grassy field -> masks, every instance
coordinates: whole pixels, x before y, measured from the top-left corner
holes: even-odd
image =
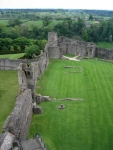
[[[29,21],[23,24],[29,27],[30,30],[32,26],[32,25],[37,26],[40,28],[43,24],[43,21],[41,20],[37,21]]]
[[[109,49],[113,49],[113,42],[98,42],[100,43],[96,43],[98,47],[106,48]]]
[[[55,20],[51,22],[47,27],[51,27],[52,28],[56,25],[63,22],[63,20]]]
[[[0,55],[0,58],[6,58],[13,59],[17,59],[23,56],[24,54],[25,53],[21,53],[17,54],[8,54]]]
[[[2,24],[6,26],[8,25],[8,21],[10,20],[0,20],[0,24]]]
[[[19,90],[18,83],[17,71],[1,71],[0,69],[0,133],[2,128],[2,127],[6,119],[12,111],[14,107],[15,102],[15,98]]]
[[[83,60],[79,62],[72,61],[66,60],[51,60],[48,68],[42,77],[37,84],[37,93],[41,93],[43,95],[48,95],[54,99],[50,102],[43,102],[41,105],[44,111],[42,115],[34,115],[32,121],[28,137],[34,136],[37,132],[40,133],[46,145],[49,150],[112,150],[113,148],[113,114],[113,70],[113,64],[91,59],[93,60]],[[82,67],[82,73],[73,73],[76,69],[69,68],[65,69],[64,66],[78,66]],[[84,99],[80,101],[63,101],[58,99],[62,98],[80,98]],[[61,104],[65,104],[66,108],[60,111],[57,107]]]

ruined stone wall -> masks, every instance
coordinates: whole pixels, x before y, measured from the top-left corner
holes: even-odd
[[[17,96],[16,99],[15,106],[12,112],[8,117],[3,127],[3,131],[5,132],[9,132],[13,134],[16,138],[25,139],[28,132],[29,126],[31,121],[32,115],[32,106],[33,108],[32,101],[31,91],[32,90],[28,89],[26,90]]]
[[[54,58],[59,59],[60,57],[60,50],[58,46],[54,46],[56,47],[52,46],[48,48],[49,54],[49,58]]]
[[[96,48],[96,51],[95,56],[103,59],[113,59],[113,50],[109,50],[104,48]]]
[[[2,58],[4,59],[0,59],[0,70],[17,70],[17,68],[22,61],[23,60],[11,60],[7,58]]]
[[[67,38],[63,36],[59,37],[58,38],[58,45],[60,50],[62,54],[63,55],[67,53],[67,54],[71,54],[77,56],[79,55],[80,56],[84,58],[85,57],[92,58],[96,56],[97,57],[104,59],[113,59],[113,50],[109,50],[104,48],[96,48],[98,47],[94,44],[90,42],[85,42],[72,39]]]
[[[28,59],[24,60],[11,60],[7,58],[1,58],[0,61],[0,70],[17,70],[17,66],[18,67],[20,63],[26,62],[27,63],[37,61],[35,60],[26,60]]]
[[[32,116],[33,111],[34,109],[38,112],[41,112],[39,107],[35,106],[35,108],[34,106],[35,98],[37,98],[35,91],[37,79],[39,79],[42,75],[47,67],[49,63],[48,51],[48,46],[47,44],[44,51],[38,58],[38,60],[35,60],[35,61],[28,64],[28,62],[24,61],[24,63],[20,63],[20,59],[19,62],[19,67],[18,64],[18,60],[16,64],[15,63],[15,69],[17,69],[16,67],[18,67],[18,76],[19,85],[20,89],[18,94],[16,97],[15,107],[14,108],[11,114],[7,118],[4,124],[3,129],[4,134],[1,134],[0,137],[0,144],[1,150],[8,150],[12,148],[13,147],[11,147],[15,139],[17,140],[20,139],[22,140],[26,138],[30,124]],[[5,69],[10,70],[14,70],[14,69],[11,65],[13,64],[13,61],[8,59],[2,59],[4,60],[8,60],[5,62],[7,62],[4,68],[1,68],[5,70]]]
[[[65,53],[71,54],[76,56],[77,55],[81,56],[82,57],[86,57],[93,58],[95,54],[95,50],[96,46],[95,44],[89,42],[85,42],[72,39],[70,39],[62,36],[58,38],[58,44],[61,49],[62,47],[62,54],[67,54]]]

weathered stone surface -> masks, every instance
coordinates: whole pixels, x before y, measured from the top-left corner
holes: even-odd
[[[58,58],[59,60],[60,56],[60,50],[58,46],[53,47],[55,46],[50,46],[52,47],[48,47],[49,57],[50,58]]]
[[[36,94],[35,99],[37,104],[38,104],[44,101],[50,101],[52,99],[48,96],[43,96],[40,94]]]
[[[42,108],[39,106],[33,106],[33,113],[36,114],[42,114],[43,112]]]
[[[0,70],[17,70],[18,67],[20,63],[27,63],[25,64],[31,63],[35,63],[33,62],[39,63],[37,64],[41,66],[41,71],[43,74],[43,69],[44,71],[46,67],[47,68],[49,62],[48,51],[48,43],[45,47],[44,52],[40,54],[41,55],[37,58],[39,59],[36,59],[32,60],[34,59],[29,60],[31,59],[22,60],[18,59],[20,60],[11,60],[7,58],[3,59],[0,59]]]
[[[48,35],[48,48],[49,58],[62,58],[62,55],[67,54],[65,53],[70,54],[77,56],[79,56],[83,58],[84,57],[93,58],[95,55],[95,51],[96,45],[92,43],[88,42],[85,42],[72,39],[67,38],[63,36],[59,37],[57,37],[57,34],[53,32],[49,32]]]
[[[0,150],[10,150],[12,147],[13,143],[15,139],[15,136],[12,134],[8,132],[7,133],[5,137],[1,146]]]
[[[96,48],[96,51],[95,56],[103,59],[113,59],[113,50],[109,50],[104,48]]]
[[[66,108],[65,107],[65,106],[66,105],[62,104],[57,108],[62,109]]]
[[[57,37],[57,34],[53,32],[49,32],[51,33],[48,33],[48,46],[49,44],[48,49],[49,57],[52,58],[61,58],[62,56],[63,55],[67,53],[67,54],[71,54],[76,56],[80,56],[79,57],[80,60],[85,57],[88,58],[93,58],[94,56],[105,59],[113,59],[113,50],[110,50],[102,48],[96,48],[98,47],[94,44],[90,42],[85,42],[72,39],[67,38],[63,36]]]
[[[37,80],[38,79],[41,77],[47,67],[49,62],[48,53],[46,49],[45,48],[45,52],[40,55],[38,60],[35,62],[29,63],[29,65],[26,63],[21,63],[18,68],[18,80],[20,88],[20,93],[27,89],[31,89],[32,93],[33,102],[37,100],[35,100],[35,95],[36,95],[35,91]]]
[[[14,135],[15,135],[16,138],[25,139],[28,131],[32,116],[32,109],[33,107],[32,102],[31,91],[32,90],[28,89],[26,90],[21,94],[16,97],[16,101],[14,109],[11,114],[10,117],[7,122],[3,128],[3,131],[6,132],[8,131]]]
[[[11,116],[8,116],[5,123],[4,122],[3,131],[5,133],[0,135],[0,145],[4,144],[3,143],[3,141],[5,144],[3,145],[7,145],[7,141],[6,140],[4,141],[5,137],[7,132],[11,132],[9,133],[14,136],[17,140],[18,138],[22,140],[25,139],[28,132],[29,127],[31,120],[33,111],[36,115],[38,112],[38,114],[43,112],[41,107],[36,105],[35,103],[34,104],[31,102],[36,102],[35,101],[36,95],[35,91],[37,79],[39,79],[42,75],[47,67],[49,63],[48,50],[48,44],[46,44],[45,48],[43,53],[41,53],[37,60],[29,60],[31,61],[25,60],[18,60],[0,59],[0,69],[3,70],[16,70],[18,66],[18,78],[20,89],[20,91],[16,98],[16,101],[14,109],[10,115]],[[14,146],[14,144],[13,140],[10,140],[10,148],[13,143],[13,149],[17,150],[18,149],[18,145]],[[41,96],[41,101],[46,101],[51,99],[47,96]],[[8,150],[6,149],[1,149],[4,150]]]
[[[23,150],[47,150],[44,143],[42,139],[38,134],[36,137],[37,138],[26,140],[27,141],[22,141],[21,144],[23,148]]]
[[[0,146],[1,146],[3,142],[5,137],[7,134],[7,132],[3,133],[1,133],[0,136]]]

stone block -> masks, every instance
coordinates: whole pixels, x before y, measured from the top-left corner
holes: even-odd
[[[42,114],[43,112],[42,108],[39,106],[33,106],[33,113],[36,114]]]

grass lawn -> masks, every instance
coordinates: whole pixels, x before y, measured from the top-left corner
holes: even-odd
[[[47,27],[49,27],[54,28],[55,26],[56,25],[63,22],[63,20],[55,20],[51,22]]]
[[[2,128],[2,127],[6,119],[12,111],[14,107],[15,102],[15,98],[19,90],[18,82],[17,71],[1,71],[0,69],[0,133]]]
[[[2,24],[6,26],[8,25],[8,21],[10,20],[0,20],[0,24]]]
[[[106,48],[109,49],[113,49],[113,42],[99,42],[97,43],[96,43],[98,47]]]
[[[39,21],[29,21],[23,24],[29,27],[30,30],[32,26],[32,25],[37,26],[40,28],[43,24],[43,21],[41,20],[37,20]]]
[[[17,54],[8,54],[0,55],[0,58],[6,58],[13,59],[17,59],[23,56],[24,54],[25,53],[21,53]]]
[[[32,121],[28,137],[34,136],[37,132],[40,133],[46,145],[49,150],[112,150],[113,148],[113,88],[113,64],[91,59],[93,60],[83,60],[79,62],[72,61],[66,60],[51,60],[51,61],[46,71],[37,84],[37,93],[44,95],[48,95],[54,99],[50,102],[43,102],[41,105],[43,109],[43,114],[39,115],[34,115]],[[78,66],[82,67],[82,73],[64,73],[66,72],[70,72],[75,69],[64,68],[64,66]],[[62,98],[80,98],[84,99],[80,101],[63,101],[58,99]],[[66,108],[61,110],[57,109],[60,104],[65,104]]]

